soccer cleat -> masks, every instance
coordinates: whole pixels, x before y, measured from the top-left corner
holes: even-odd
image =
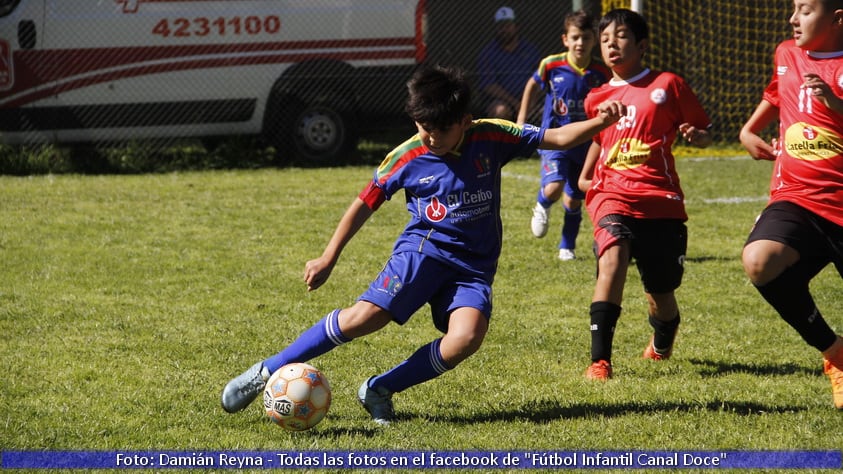
[[[533,216],[531,222],[531,230],[534,236],[538,238],[544,237],[548,230],[548,224],[550,209],[543,207],[537,202],[533,210]]]
[[[575,253],[572,249],[561,248],[559,251],[558,255],[558,259],[562,261],[570,261],[576,259]]]
[[[230,413],[234,413],[243,409],[251,403],[265,387],[267,381],[271,375],[266,367],[264,367],[262,362],[258,362],[248,369],[243,373],[230,381],[223,390],[222,395],[222,406],[224,410]]]
[[[392,400],[392,392],[383,387],[377,387],[375,388],[369,387],[369,381],[375,377],[371,377],[362,383],[358,391],[358,400],[371,416],[376,423],[383,425],[388,425],[395,418]]]
[[[843,410],[843,349],[839,349],[829,358],[824,358],[823,369],[825,374],[828,375],[831,381],[832,389],[833,403],[837,409]]]
[[[661,361],[669,359],[672,354],[672,346],[666,349],[662,350],[657,350],[654,345],[654,336],[652,336],[648,344],[643,353],[642,357],[646,359],[651,359],[655,361]]]
[[[585,373],[585,377],[590,380],[609,380],[612,376],[612,368],[611,363],[605,360],[598,360],[600,361],[593,362],[587,369]]]

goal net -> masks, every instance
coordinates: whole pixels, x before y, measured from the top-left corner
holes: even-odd
[[[744,0],[737,2],[728,1],[670,0],[643,0],[641,12],[647,20],[650,30],[650,49],[645,60],[647,65],[655,69],[674,72],[684,77],[692,87],[712,120],[714,140],[718,142],[735,143],[741,127],[761,99],[761,95],[772,74],[772,60],[776,44],[792,35],[788,19],[792,12],[792,5],[790,1]],[[602,0],[602,13],[615,8],[631,8],[630,0]]]

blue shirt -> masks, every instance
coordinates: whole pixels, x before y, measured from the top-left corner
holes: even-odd
[[[514,52],[508,52],[501,48],[500,44],[497,40],[493,40],[482,49],[478,57],[478,87],[481,91],[490,84],[497,83],[515,98],[520,99],[526,83],[541,58],[541,54],[536,47],[526,41],[520,40]]]
[[[549,128],[555,128],[573,122],[587,119],[584,104],[585,97],[591,89],[606,83],[611,75],[608,69],[604,65],[593,62],[583,69],[568,61],[567,52],[546,57],[539,64],[538,69],[534,72],[532,77],[541,87],[545,94],[545,99],[542,122],[542,127]]]
[[[545,93],[542,121],[542,128],[556,128],[572,122],[587,120],[584,104],[585,97],[591,89],[606,83],[611,75],[610,71],[603,64],[592,62],[585,68],[580,68],[568,61],[567,53],[560,53],[543,58],[537,70],[533,74],[533,79]],[[580,162],[584,161],[586,154],[591,142],[589,141],[568,150],[541,150],[542,156],[546,153],[552,156],[569,157]]]
[[[431,154],[417,135],[400,145],[387,156],[375,173],[374,184],[383,191],[387,199],[403,188],[410,220],[395,244],[393,252],[406,251],[419,252],[460,267],[469,273],[483,277],[492,283],[502,245],[502,224],[500,216],[501,192],[501,168],[516,156],[529,156],[536,150],[544,135],[544,130],[531,125],[520,126],[505,120],[484,119],[473,122],[455,151],[443,156]]]

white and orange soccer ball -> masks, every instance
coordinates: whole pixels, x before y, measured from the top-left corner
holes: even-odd
[[[331,391],[327,378],[317,369],[309,364],[301,363],[291,363],[282,367],[272,374],[268,380],[264,392],[264,405],[267,414],[275,423],[288,430],[295,431],[303,431],[311,428],[320,422],[328,412],[331,402]]]

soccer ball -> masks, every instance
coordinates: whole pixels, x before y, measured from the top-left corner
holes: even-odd
[[[327,414],[331,401],[331,390],[327,379],[319,370],[309,364],[301,363],[291,363],[282,367],[272,374],[268,380],[264,392],[264,405],[266,412],[270,419],[285,429],[293,431],[303,431],[311,428],[320,422]]]

